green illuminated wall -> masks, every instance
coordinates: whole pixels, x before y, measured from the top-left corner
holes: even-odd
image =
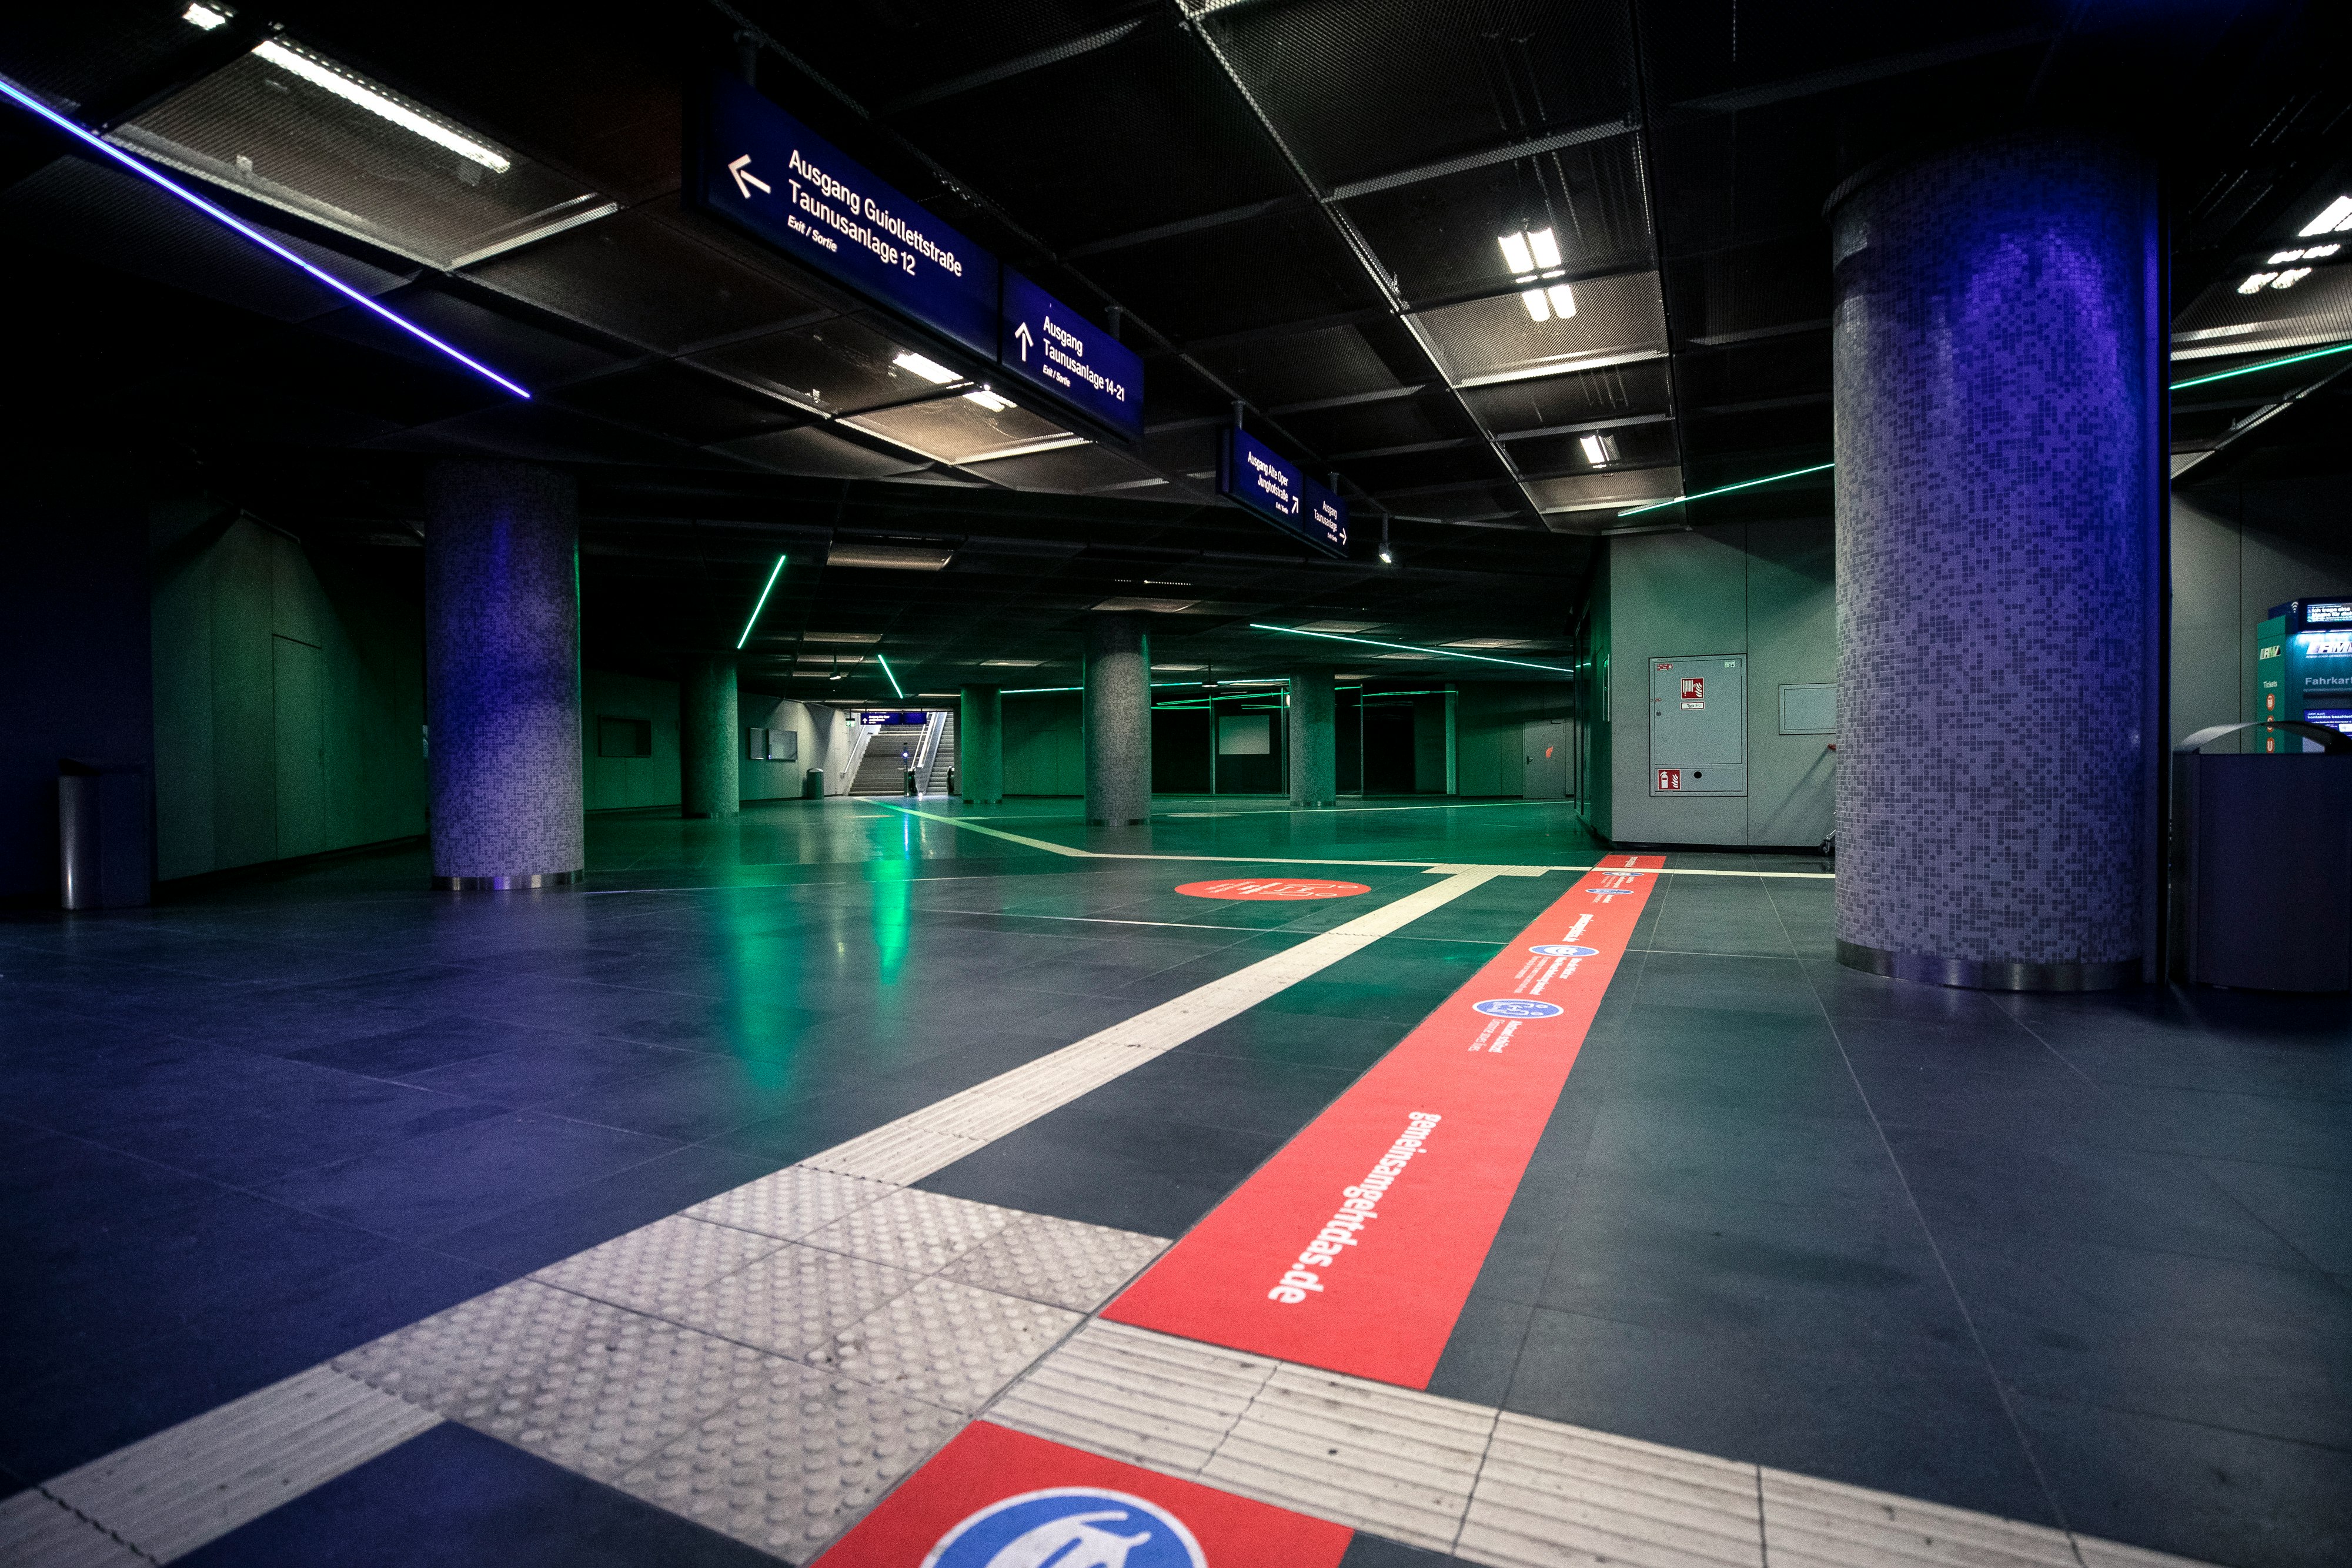
[[[1003,791],[1009,796],[1084,796],[1085,777],[1080,693],[1057,693],[1003,698]]]
[[[1572,685],[1564,682],[1462,683],[1455,696],[1455,717],[1457,793],[1465,797],[1520,797],[1526,786],[1525,727],[1528,722],[1572,717]]]

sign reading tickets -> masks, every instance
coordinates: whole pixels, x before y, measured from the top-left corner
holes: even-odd
[[[1322,552],[1343,559],[1348,556],[1348,515],[1346,500],[1306,477],[1300,469],[1239,429],[1227,429],[1219,450],[1218,491]]]
[[[1143,436],[1142,361],[1137,354],[1017,272],[1006,267],[1002,274],[1002,307],[998,358],[1003,368],[1028,384],[1137,442]]]
[[[803,262],[991,360],[997,352],[1000,281],[996,259],[739,79],[714,76],[693,194],[701,205]]]

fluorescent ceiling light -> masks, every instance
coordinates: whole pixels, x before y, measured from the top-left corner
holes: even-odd
[[[299,52],[274,39],[262,41],[252,52],[256,56],[418,136],[499,174],[509,172],[512,162],[502,154],[422,114],[321,59]]]
[[[1129,597],[1114,597],[1103,600],[1093,606],[1096,612],[1129,612],[1175,613],[1191,609],[1197,601]]]
[[[919,692],[916,695],[919,698],[942,699],[953,699],[961,696],[961,692]]]
[[[2290,287],[2310,274],[2312,268],[2305,267],[2290,268],[2279,274],[2270,286],[2275,289],[2284,289]]]
[[[735,646],[739,651],[743,648],[755,627],[773,589],[785,567],[788,557],[781,553],[774,562]]]
[[[985,388],[964,394],[966,400],[975,403],[991,413],[998,413],[1013,406],[1013,402]]]
[[[1299,629],[1304,631],[1349,634],[1358,634],[1376,629],[1380,623],[1337,620],[1319,620],[1301,624]]]
[[[1538,645],[1528,639],[1493,638],[1453,639],[1442,645],[1450,648],[1496,651],[1510,649],[1529,649]]]
[[[963,379],[955,372],[919,354],[909,351],[898,353],[894,361],[897,366],[936,384],[945,384]]]
[[[1559,674],[1570,674],[1571,670],[1551,665],[1441,648],[1419,648],[1412,645],[1308,631],[1299,627],[1289,627],[1251,622],[1252,629],[1360,643],[1370,646],[1397,650],[1406,654],[1426,657],[1460,659],[1539,670]],[[1248,683],[1234,682],[1228,684],[1240,685]]]
[[[1551,312],[1543,289],[1534,288],[1524,291],[1521,298],[1532,320],[1541,324],[1550,319]]]
[[[258,230],[158,172],[142,160],[117,148],[0,78],[0,93],[124,167],[259,246],[379,317],[519,397],[530,400],[530,392],[275,241]]]
[[[1030,668],[1038,667],[1045,662],[1039,660],[1004,659],[988,659],[981,662],[983,667]]]
[[[1626,517],[1683,504],[1687,501],[1717,496],[1828,470],[1836,466],[1833,462],[1786,472],[1621,510],[1617,516]]]
[[[1579,444],[1587,462],[1594,467],[1602,467],[1618,460],[1620,454],[1614,436],[1605,432],[1590,432],[1579,436]]]
[[[2315,217],[2299,231],[2300,238],[2352,229],[2352,196],[2338,196]]]
[[[883,634],[877,632],[826,631],[809,631],[803,633],[803,642],[831,644],[871,644],[880,642]]]
[[[182,19],[204,31],[211,31],[226,24],[229,17],[222,12],[202,4],[190,4],[184,12]]]
[[[938,570],[948,565],[954,552],[944,549],[837,542],[829,547],[827,559],[829,566],[886,570]]]
[[[1196,672],[1204,671],[1208,666],[1199,664],[1167,664],[1155,662],[1151,667],[1154,671],[1166,672]]]
[[[1515,233],[1498,236],[1498,244],[1509,270],[1514,274],[1528,274],[1536,270],[1526,235],[1522,233]]]
[[[1557,319],[1564,320],[1574,317],[1578,313],[1570,286],[1563,283],[1550,286],[1547,292],[1552,312]]]
[[[2250,275],[2238,287],[2237,292],[2242,295],[2251,295],[2258,292],[2280,275],[2275,272],[2264,271]]]
[[[1385,661],[1419,662],[1426,655],[1417,653],[1395,653],[1370,654],[1373,659]]]
[[[2300,260],[2313,260],[2323,259],[2336,255],[2342,247],[2341,243],[2332,243],[2328,245],[2281,251],[2268,257],[2265,266],[2273,267]]]
[[[1540,268],[1554,268],[1560,266],[1561,259],[1552,228],[1547,227],[1528,235],[1528,243],[1537,267]]]

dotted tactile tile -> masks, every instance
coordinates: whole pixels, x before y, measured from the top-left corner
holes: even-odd
[[[794,1368],[794,1374],[706,1421],[688,1436],[618,1477],[614,1484],[635,1496],[794,1563],[806,1562],[964,1423],[959,1415],[834,1374]]]
[[[337,1359],[338,1370],[569,1468],[603,1479],[673,1442],[711,1414],[797,1370],[775,1356],[526,1280],[475,1299]]]
[[[1161,1238],[1032,1214],[1016,1220],[940,1271],[941,1277],[990,1291],[1024,1297],[1082,1312],[1093,1312],[1171,1244]]]
[[[932,1278],[894,1300],[809,1356],[812,1364],[837,1369],[879,1387],[965,1412],[974,1412],[1083,1320],[1078,1313]]]
[[[686,1217],[787,1240],[797,1240],[858,1208],[880,1200],[896,1189],[891,1185],[797,1164],[724,1193],[683,1212]]]
[[[806,1238],[809,1244],[922,1273],[934,1272],[997,1233],[1019,1216],[1019,1211],[909,1188],[854,1212]]]
[[[666,1310],[666,1314],[691,1327],[782,1354],[797,1356],[817,1348],[919,1282],[922,1276],[858,1258],[809,1247],[792,1245],[723,1278]]]
[[[647,1312],[667,1312],[689,1295],[782,1245],[773,1237],[674,1215],[536,1271],[532,1278],[603,1301]]]

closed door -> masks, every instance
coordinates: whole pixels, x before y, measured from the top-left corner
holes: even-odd
[[[1524,798],[1531,800],[1558,800],[1567,796],[1566,723],[1562,719],[1527,721],[1524,725]]]

